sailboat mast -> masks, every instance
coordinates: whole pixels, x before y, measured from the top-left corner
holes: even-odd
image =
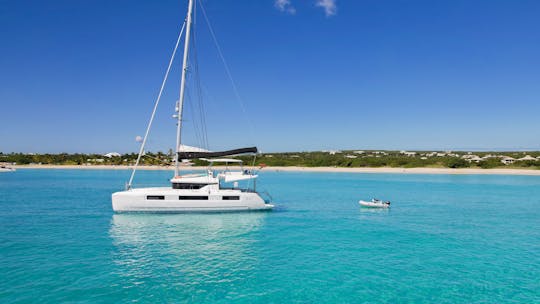
[[[186,32],[184,49],[182,70],[180,92],[179,100],[176,108],[177,116],[177,140],[176,144],[175,167],[174,176],[179,176],[179,167],[180,161],[178,157],[178,152],[180,152],[181,142],[181,134],[183,107],[185,92],[186,76],[187,70],[189,46],[191,30],[192,20],[192,16],[193,4],[194,0],[189,0],[187,17],[186,18]]]

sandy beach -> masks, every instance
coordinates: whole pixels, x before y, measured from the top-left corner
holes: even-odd
[[[468,174],[499,175],[540,175],[540,170],[530,169],[513,169],[515,168],[503,169],[499,168],[493,169],[465,168],[460,169],[442,168],[392,168],[388,167],[370,168],[352,168],[330,167],[301,167],[291,166],[289,167],[266,167],[261,170],[273,172],[304,172],[355,173],[388,173],[411,174],[449,174],[464,175]],[[89,166],[83,165],[18,165],[13,168],[20,169],[78,169],[101,170],[124,170],[131,169],[131,166],[99,165],[93,165]],[[164,166],[140,166],[137,170],[172,170],[172,167]],[[205,170],[205,167],[181,167],[185,170]],[[230,166],[231,169],[235,169],[235,167]],[[217,168],[224,168],[222,167],[214,167]]]

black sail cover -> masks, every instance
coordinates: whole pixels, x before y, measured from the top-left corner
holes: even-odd
[[[235,155],[249,153],[257,153],[258,151],[257,147],[249,147],[247,148],[243,148],[231,150],[224,151],[210,152],[178,152],[178,159],[188,159],[205,158],[209,158]]]

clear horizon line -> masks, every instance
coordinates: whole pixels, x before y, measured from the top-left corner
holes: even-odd
[[[311,152],[334,151],[359,151],[363,150],[368,151],[438,151],[469,152],[540,152],[540,147],[534,148],[530,147],[508,148],[501,148],[503,147],[493,148],[441,148],[430,149],[428,148],[409,148],[389,149],[373,148],[347,148],[343,149],[337,148],[333,148],[302,150],[283,150],[279,151],[275,150],[263,151],[258,152],[263,154],[276,153],[302,153]],[[138,154],[138,151],[120,152],[115,151],[101,152],[83,152],[79,151],[75,152],[68,152],[64,151],[60,152],[30,152],[16,151],[6,152],[0,151],[3,155],[10,154],[17,154],[19,153],[26,154],[95,154],[102,155],[113,152],[124,154]],[[161,152],[166,154],[168,151],[155,150],[157,151],[146,151],[149,152],[156,153]]]

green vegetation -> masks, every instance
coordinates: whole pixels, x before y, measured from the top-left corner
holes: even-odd
[[[387,167],[414,168],[419,167],[448,168],[523,168],[540,169],[540,152],[485,152],[401,151],[325,151],[286,153],[268,153],[256,155],[255,166],[291,166],[314,167]],[[5,154],[0,151],[0,162],[22,165],[31,164],[58,165],[131,165],[135,163],[137,157],[137,153],[132,153],[109,157],[98,154],[33,154],[13,153]],[[172,164],[173,155],[170,150],[168,153],[158,152],[147,152],[140,162],[144,165],[161,165],[166,166]],[[252,165],[254,157],[247,155],[238,157],[246,164]],[[206,162],[198,160],[193,160],[194,166],[205,166]]]
[[[125,154],[118,156],[107,157],[99,154],[69,154],[65,153],[55,154],[32,154],[15,153],[5,154],[0,151],[0,162],[14,163],[18,165],[38,164],[49,165],[127,165],[134,164],[137,158],[137,154],[135,153]],[[140,162],[145,165],[167,165],[172,156],[169,157],[162,152],[154,153],[148,152],[144,158]]]
[[[281,153],[268,153],[257,156],[256,165],[279,166],[325,167],[390,167],[411,168],[422,167],[445,168],[523,168],[540,169],[540,159],[534,160],[518,160],[528,155],[533,158],[540,157],[540,152],[447,152],[415,151],[411,152],[401,151],[337,151],[319,152]],[[240,157],[247,163],[251,163],[253,159],[247,156]],[[501,161],[508,157],[514,158],[506,164]]]

